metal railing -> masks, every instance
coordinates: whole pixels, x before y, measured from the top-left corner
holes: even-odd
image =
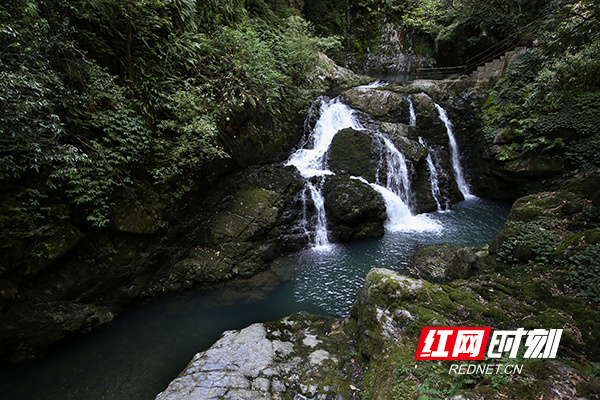
[[[432,79],[442,79],[454,75],[466,75],[474,71],[479,67],[503,55],[508,51],[513,50],[521,44],[531,40],[531,36],[535,30],[537,21],[533,21],[516,32],[491,47],[476,55],[467,59],[465,65],[447,67],[427,68],[420,68],[418,65],[415,75],[415,79],[423,78]]]

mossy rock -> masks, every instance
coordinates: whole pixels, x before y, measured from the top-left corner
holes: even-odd
[[[162,205],[154,203],[154,204],[149,203],[143,204],[136,201],[128,201],[116,206],[113,210],[110,218],[109,227],[120,232],[139,234],[152,234],[157,232],[164,224],[161,220],[162,216]]]
[[[564,172],[565,166],[564,159],[560,156],[531,152],[517,158],[505,161],[498,155],[501,169],[506,172],[528,178],[536,178],[549,177]]]
[[[44,232],[40,232],[40,235],[33,240],[28,240],[27,252],[23,263],[23,267],[18,269],[16,272],[21,275],[34,275],[43,271],[76,247],[84,238],[84,234],[74,226],[65,221],[60,221],[51,226],[49,230]],[[12,265],[18,265],[17,261]]]
[[[421,247],[417,249],[411,259],[411,272],[418,277],[434,283],[444,283],[461,278],[467,278],[474,275],[480,270],[481,266],[480,258],[484,253],[479,249],[447,245]]]
[[[377,168],[372,148],[373,146],[373,139],[371,135],[365,131],[358,131],[351,128],[347,128],[342,130],[335,135],[329,149],[327,162],[330,170],[338,174],[347,174],[353,176],[360,176],[371,182],[375,181],[376,168]]]
[[[213,241],[215,243],[234,240],[239,241],[246,241],[255,237],[274,226],[280,211],[281,197],[279,193],[270,190],[259,188],[250,188],[237,193],[236,197],[232,200],[228,210],[216,214],[212,219],[208,227],[212,233]]]
[[[563,191],[564,190],[578,194],[584,197],[589,199],[593,199],[596,194],[600,189],[600,172],[591,171],[591,172],[582,173],[568,180],[563,187]]]
[[[405,137],[396,137],[392,136],[392,140],[395,146],[399,149],[406,159],[414,163],[418,163],[426,158],[428,154],[427,150],[422,144],[415,140],[411,140]]]
[[[342,95],[345,102],[354,108],[367,113],[373,117],[383,121],[396,122],[404,122],[408,123],[409,119],[408,104],[404,95],[392,91],[375,88],[354,88],[345,91]]]
[[[326,211],[328,219],[329,228],[333,241],[343,241],[373,237],[378,237],[384,234],[384,223],[386,219],[386,206],[381,196],[369,185],[359,180],[341,176],[328,176],[325,182],[323,189]]]
[[[496,134],[493,141],[494,145],[508,145],[512,143],[522,143],[525,139],[524,132],[514,129],[510,127],[506,127],[499,130]]]

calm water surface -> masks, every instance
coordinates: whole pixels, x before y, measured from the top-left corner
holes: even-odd
[[[0,371],[0,398],[13,400],[58,399],[96,400],[105,399],[132,400],[151,400],[175,378],[197,352],[208,348],[225,330],[242,328],[252,323],[278,319],[300,310],[334,316],[345,316],[362,285],[367,272],[375,266],[399,270],[414,245],[444,243],[475,246],[487,244],[503,227],[510,207],[507,203],[478,199],[472,199],[456,205],[451,212],[429,214],[430,218],[441,226],[441,230],[421,232],[389,232],[382,238],[332,246],[329,251],[309,250],[276,260],[270,269],[250,279],[222,286],[212,292],[188,293],[160,298],[123,313],[106,329],[78,340],[31,364],[16,366]]]

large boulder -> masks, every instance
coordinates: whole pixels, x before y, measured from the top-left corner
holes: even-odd
[[[374,182],[377,166],[373,151],[373,135],[366,131],[358,131],[351,128],[347,128],[337,133],[333,139],[327,155],[327,163],[330,170],[337,174],[343,174],[362,177],[370,182]]]
[[[481,268],[481,262],[480,258],[484,255],[487,248],[476,248],[446,245],[441,245],[437,246],[427,246],[418,248],[415,252],[410,261],[410,270],[411,274],[418,278],[424,279],[430,282],[442,284],[457,279],[461,279],[468,278],[476,274]]]
[[[330,234],[333,241],[343,241],[381,236],[385,233],[383,225],[386,219],[386,208],[383,199],[371,186],[359,180],[341,176],[329,176],[325,181],[323,190]]]
[[[391,91],[378,88],[369,88],[357,87],[345,91],[342,95],[345,102],[354,108],[367,113],[374,118],[384,121],[409,123],[409,106],[405,95]]]
[[[266,263],[282,253],[299,249],[306,244],[306,236],[298,229],[300,214],[298,210],[297,193],[302,189],[302,181],[295,169],[291,167],[273,166],[264,166],[247,170],[228,183],[237,189],[224,202],[216,207],[213,215],[202,228],[201,237],[186,257],[167,270],[160,284],[169,290],[187,288],[200,283],[214,282],[238,276],[249,276],[264,267]]]

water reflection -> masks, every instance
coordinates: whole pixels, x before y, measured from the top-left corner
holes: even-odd
[[[254,322],[274,320],[301,310],[313,313],[341,316],[346,314],[360,289],[369,269],[375,267],[398,269],[415,244],[449,243],[459,245],[482,245],[488,243],[503,226],[509,210],[508,204],[473,198],[458,205],[451,211],[431,214],[430,218],[444,227],[439,231],[409,232],[388,232],[383,238],[332,246],[329,252],[310,250],[275,261],[269,269],[251,278],[215,287],[211,291],[189,292],[175,296],[165,296],[125,312],[107,329],[85,337],[34,363],[8,368],[0,371],[0,392],[3,398],[15,400],[66,400],[70,399],[85,400],[111,399],[124,400],[152,400],[187,364],[195,353],[209,347],[225,330],[240,329]]]

